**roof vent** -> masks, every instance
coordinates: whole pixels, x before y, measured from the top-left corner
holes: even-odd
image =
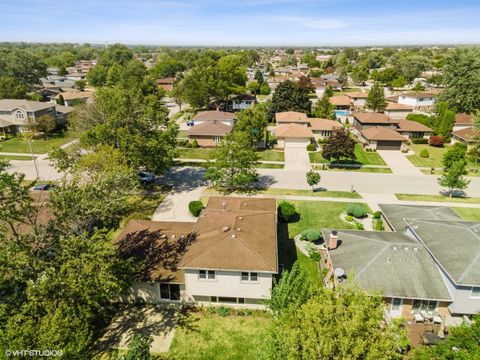
[[[239,220],[243,220],[243,217],[241,216],[238,217]]]
[[[404,246],[403,249],[404,251],[408,251],[410,249],[406,246]]]
[[[414,247],[412,248],[414,252],[418,252],[418,248],[416,247]]]
[[[231,238],[236,238],[236,236],[237,235],[233,234],[232,233]]]
[[[227,232],[230,228],[228,226],[224,226],[222,229],[223,232]]]

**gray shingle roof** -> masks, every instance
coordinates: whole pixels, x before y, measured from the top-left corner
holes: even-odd
[[[471,286],[480,286],[480,222],[455,221],[433,220],[406,219],[406,221],[411,229],[425,245],[432,255],[448,274],[453,281],[458,285]]]
[[[447,221],[462,220],[451,208],[447,207],[431,206],[409,205],[385,204],[378,204],[381,210],[388,223],[392,226],[394,231],[403,231],[406,227],[405,218],[427,219],[434,220],[442,220]]]
[[[362,287],[373,290],[381,290],[385,297],[395,297],[450,301],[451,297],[444,282],[439,269],[425,247],[421,243],[404,233],[392,232],[357,231],[347,231],[339,230],[338,237],[341,242],[338,248],[329,252],[335,268],[342,267],[348,274],[353,273],[356,279]],[[323,229],[324,239],[329,237],[331,230]]]
[[[10,111],[16,108],[20,108],[29,111],[37,111],[53,107],[55,107],[55,103],[40,102],[36,101],[32,101],[20,99],[2,99],[0,102],[0,111]]]

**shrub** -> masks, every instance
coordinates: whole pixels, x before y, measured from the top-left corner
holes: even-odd
[[[188,142],[188,140],[186,139],[179,139],[181,140],[177,140],[177,145],[183,147],[187,146]]]
[[[444,144],[444,138],[441,136],[430,136],[429,141],[429,145],[431,146],[438,147],[442,147]]]
[[[316,252],[313,252],[309,253],[309,258],[314,261],[316,262],[320,261],[321,257],[320,253],[315,251]]]
[[[194,148],[198,148],[199,146],[198,141],[195,139],[193,139],[190,144],[191,144],[191,147]]]
[[[426,138],[414,138],[411,140],[413,144],[428,144],[428,139]]]
[[[345,218],[346,221],[351,221],[349,222],[353,221],[353,217],[350,215],[346,215]]]
[[[374,230],[379,231],[385,230],[384,229],[384,225],[382,220],[380,219],[376,219],[378,220],[374,221]]]
[[[360,223],[356,223],[356,229],[359,230],[364,230],[364,225]]]
[[[307,243],[305,247],[305,250],[309,253],[314,252],[316,251],[316,247],[315,245],[311,243]]]
[[[315,151],[316,149],[316,148],[315,144],[309,143],[311,144],[308,144],[306,148],[308,152],[309,151]]]
[[[380,211],[375,211],[373,215],[373,218],[378,219],[380,219],[382,214],[382,212]]]
[[[367,215],[367,211],[362,205],[358,204],[350,204],[349,206],[348,204],[346,211],[348,215],[351,215],[355,217],[356,218],[362,218],[366,216]]]
[[[302,233],[303,237],[309,241],[314,242],[320,239],[321,235],[319,231],[315,229],[309,229],[303,232]]]
[[[429,158],[429,153],[427,149],[422,149],[420,153],[419,154],[420,157],[423,158]]]
[[[279,205],[279,213],[286,223],[287,222],[296,214],[296,210],[294,205],[291,203],[284,201],[282,201]]]
[[[347,125],[351,124],[350,123],[349,119],[347,118],[346,117],[345,124]]]
[[[231,309],[223,306],[219,306],[221,307],[216,308],[216,313],[220,316],[225,317],[230,315],[231,311]]]
[[[198,217],[199,216],[201,211],[204,207],[202,202],[200,201],[191,201],[189,204],[189,210],[192,215],[196,217]]]

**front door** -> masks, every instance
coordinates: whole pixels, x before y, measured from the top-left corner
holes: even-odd
[[[391,300],[390,315],[392,318],[396,318],[401,317],[402,313],[403,301],[403,299],[399,298],[392,298]]]

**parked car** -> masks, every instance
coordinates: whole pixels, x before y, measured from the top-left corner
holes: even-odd
[[[34,191],[44,191],[48,190],[54,186],[51,184],[45,183],[43,184],[36,184],[33,188]]]
[[[186,123],[188,125],[186,126],[192,127],[190,126],[194,126],[194,122],[195,121],[191,120]]]
[[[155,182],[156,180],[156,176],[153,174],[149,172],[143,171],[138,172],[139,180],[142,184],[150,184]]]

